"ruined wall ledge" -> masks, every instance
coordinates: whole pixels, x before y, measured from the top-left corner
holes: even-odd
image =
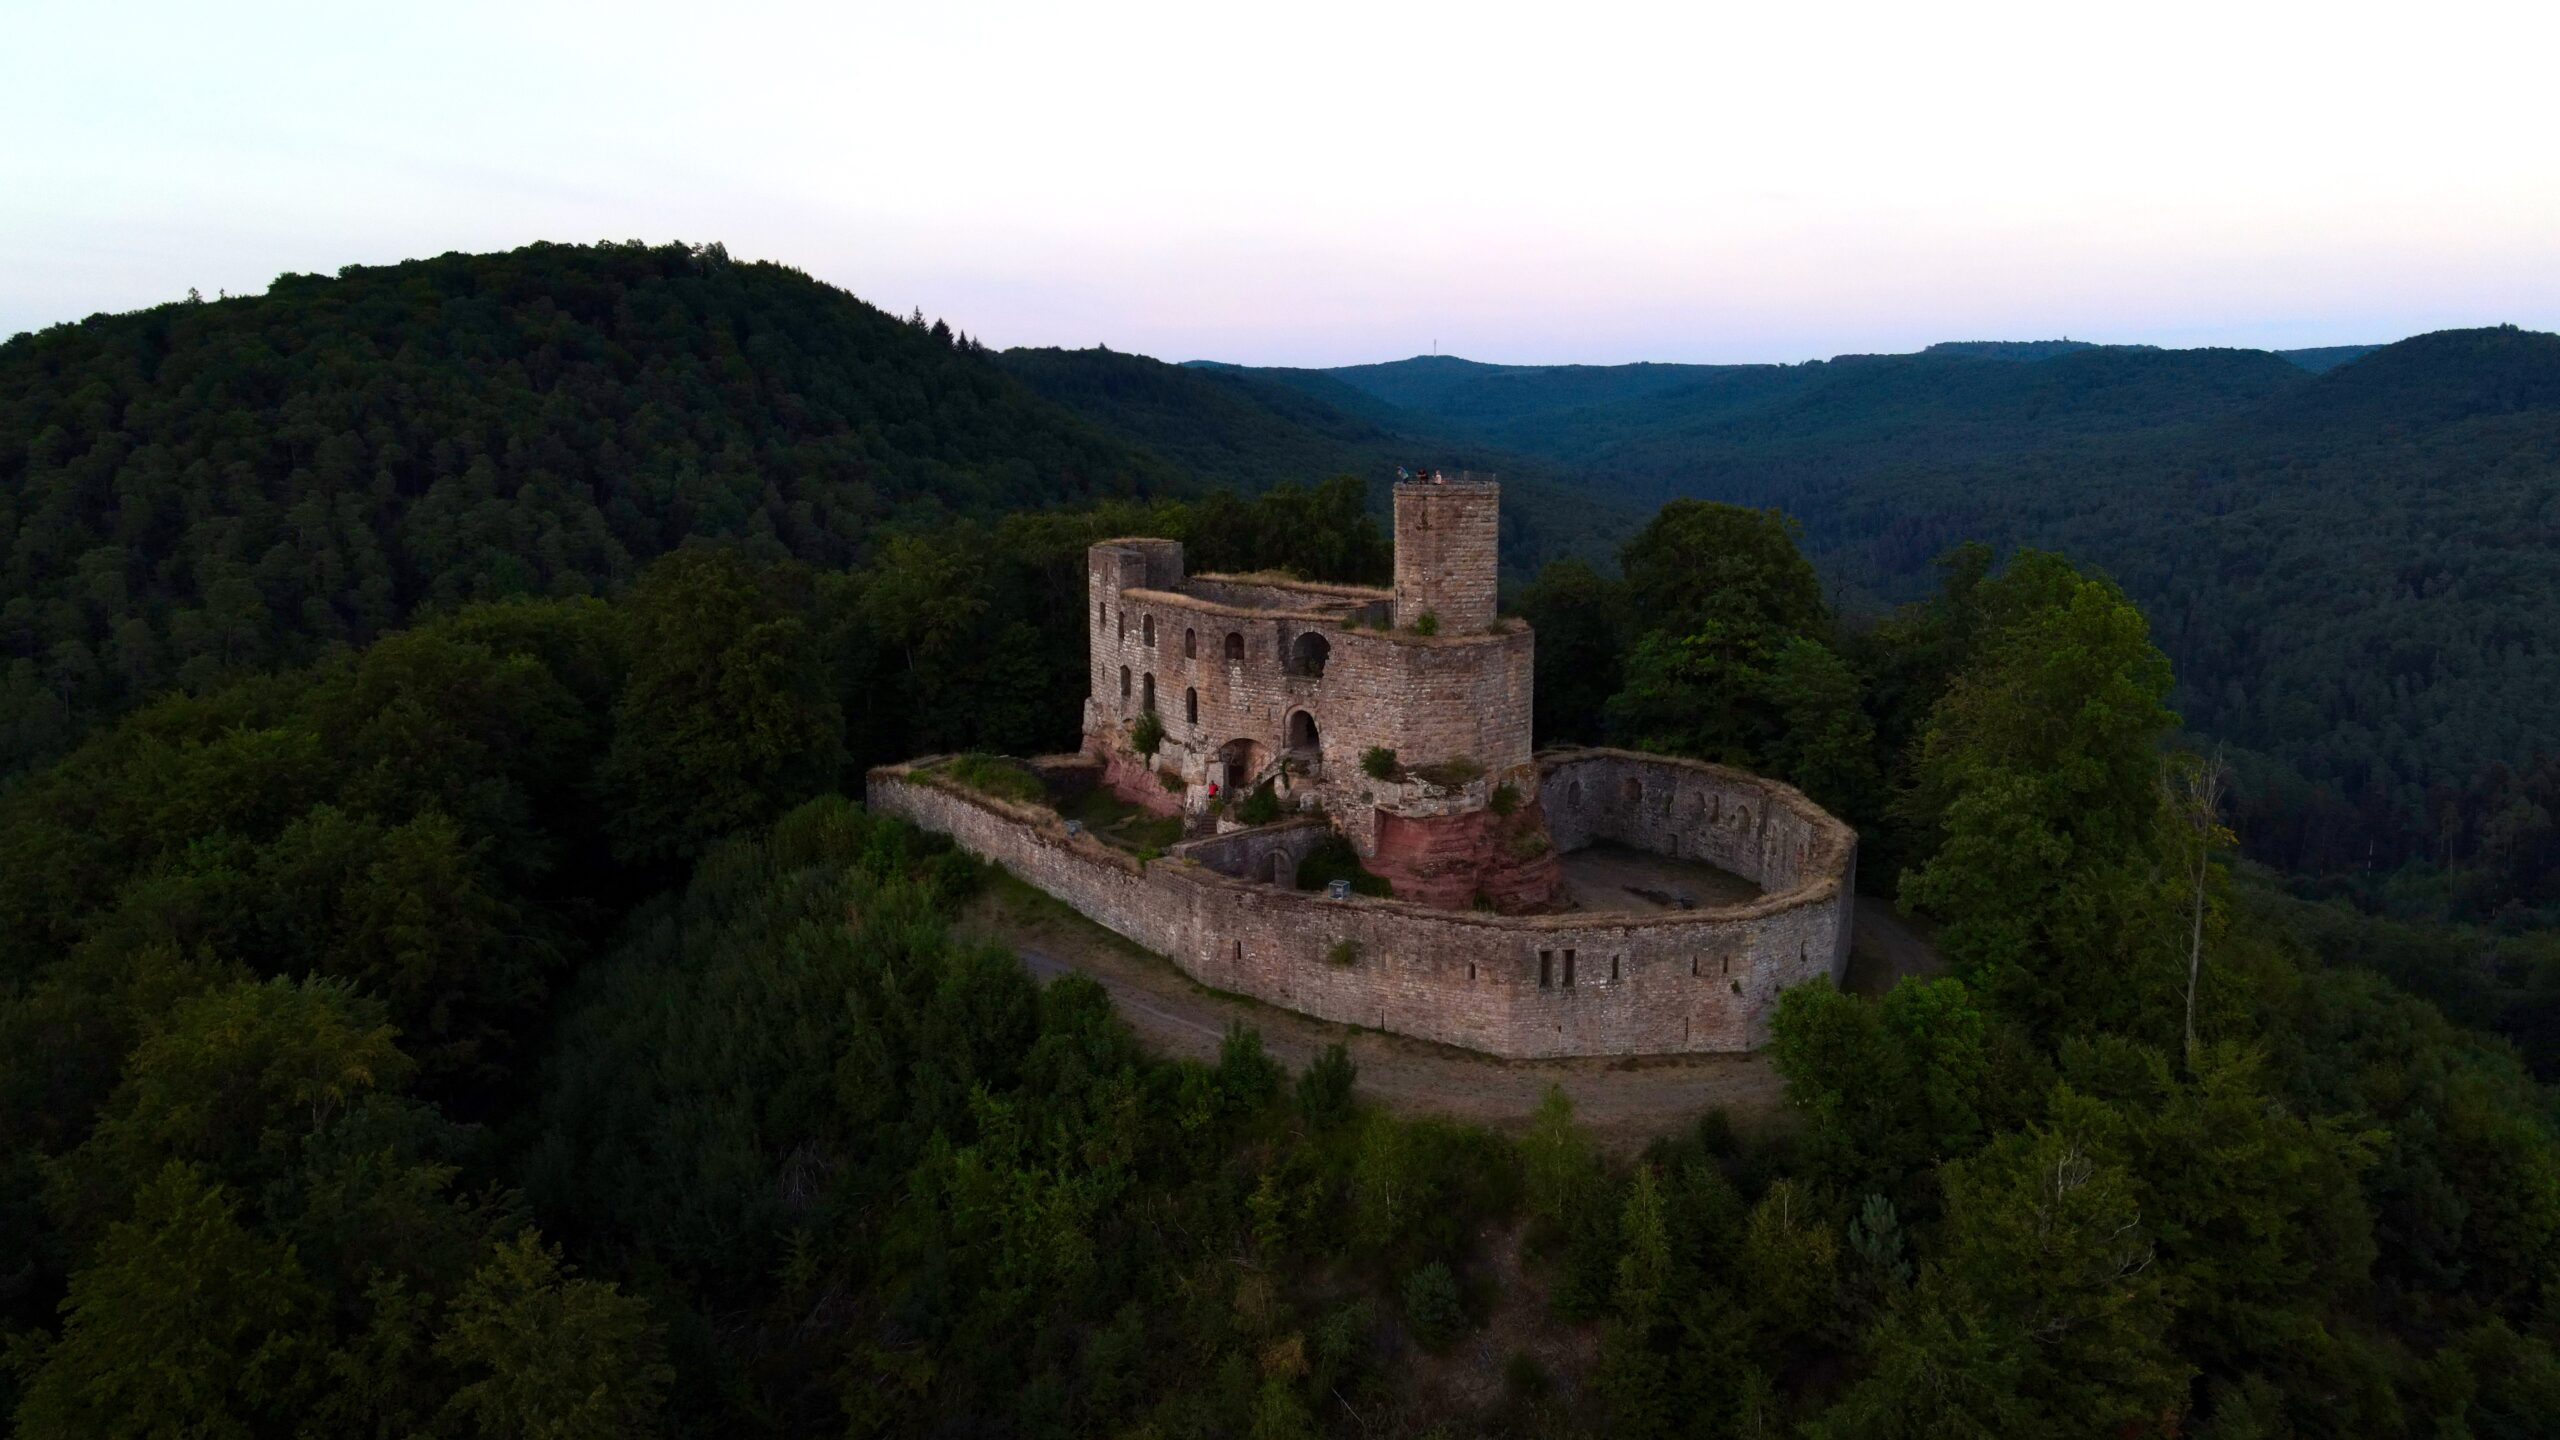
[[[1191,613],[1245,621],[1287,620],[1419,648],[1455,649],[1517,640],[1526,633],[1525,623],[1512,616],[1499,617],[1491,629],[1477,632],[1422,635],[1411,630],[1346,625],[1340,611],[1317,609],[1302,610],[1234,605],[1179,591],[1130,587],[1119,592],[1122,604],[1159,606]],[[1391,592],[1337,589],[1330,593],[1371,604],[1391,598]],[[1196,579],[1223,578],[1203,576]]]

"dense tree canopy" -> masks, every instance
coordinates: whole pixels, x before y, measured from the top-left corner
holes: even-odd
[[[1379,1110],[1339,1046],[1290,1075],[1240,1026],[1203,1062],[1151,1054],[1087,978],[1040,982],[972,926],[1037,899],[958,852],[853,801],[868,763],[937,750],[1042,751],[1071,741],[1082,689],[1083,547],[1111,533],[1174,535],[1201,566],[1377,580],[1390,557],[1356,478],[1191,499],[1127,496],[1153,472],[1075,471],[1105,441],[1023,398],[975,345],[708,251],[605,248],[289,281],[260,306],[179,307],[14,342],[13,592],[1,601],[19,677],[64,636],[122,635],[210,667],[95,693],[34,681],[65,751],[0,787],[0,1409],[22,1435],[852,1435],[2543,1436],[2560,1424],[2560,1114],[2551,1099],[2560,951],[2525,922],[2542,899],[2546,765],[2443,796],[2454,879],[2402,876],[2404,912],[2467,907],[2503,929],[2413,924],[2294,894],[2234,859],[2172,709],[2185,695],[2135,593],[2055,553],[1955,547],[1928,597],[1845,620],[1781,514],[1693,501],[1669,507],[1628,546],[1621,575],[1560,563],[1522,593],[1541,629],[1542,733],[1712,756],[1792,778],[1862,826],[1861,880],[1933,925],[1948,971],[1869,996],[1801,986],[1780,1000],[1770,1061],[1787,1082],[1788,1119],[1744,1128],[1720,1111],[1634,1155],[1605,1153],[1559,1092],[1514,1136]],[[2488,339],[2428,385],[2355,361],[2330,401],[2267,411],[2322,445],[2399,399],[2405,424],[2499,423],[2540,404]],[[591,438],[671,504],[732,458],[760,499],[691,512],[613,505]],[[2141,356],[2102,355],[2079,375],[2125,414],[2193,395]],[[765,301],[779,285],[879,336],[874,368]],[[838,513],[772,475],[805,463],[838,495],[859,460],[877,499]],[[2310,395],[2226,357],[2230,394]],[[1962,363],[2025,370],[2074,358],[1964,352]],[[1919,407],[1927,377],[1888,366],[1883,390]],[[1737,405],[1778,382],[1726,376]]]

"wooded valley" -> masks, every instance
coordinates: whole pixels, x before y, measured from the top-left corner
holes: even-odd
[[[2560,493],[2560,340],[2503,330],[2420,337],[2355,357],[1983,346],[1801,366],[1547,371],[1424,360],[1337,372],[1246,372],[1095,352],[1006,352],[710,246],[552,246],[281,281],[270,295],[94,318],[0,346],[0,754],[0,1407],[22,1435],[715,1435],[2544,1436],[2560,1421],[2559,803],[2543,635]],[[1083,691],[1084,546],[1117,533],[1181,538],[1195,567],[1383,580],[1382,470],[1461,461],[1520,474],[1509,603],[1538,628],[1539,732],[1734,762],[1789,779],[1861,828],[1861,883],[1931,926],[1947,969],[1872,1000],[1813,986],[1788,993],[1772,1051],[1790,1114],[1771,1128],[1712,1111],[1634,1158],[1604,1156],[1558,1098],[1514,1135],[1383,1112],[1340,1049],[1292,1075],[1239,1028],[1211,1064],[1150,1055],[1089,980],[1047,983],[952,926],[996,878],[942,842],[860,809],[862,769],[917,753],[1036,753],[1073,744]],[[2210,803],[2217,744],[2239,779],[2235,806]]]

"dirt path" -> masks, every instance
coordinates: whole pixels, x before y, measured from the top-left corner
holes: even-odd
[[[1143,1043],[1163,1054],[1213,1059],[1229,1023],[1240,1021],[1260,1031],[1267,1052],[1297,1071],[1327,1044],[1343,1043],[1359,1068],[1359,1092],[1399,1113],[1429,1113],[1511,1132],[1525,1127],[1550,1086],[1560,1086],[1574,1102],[1577,1120],[1605,1149],[1630,1154],[1657,1136],[1685,1129],[1711,1108],[1724,1107],[1740,1130],[1756,1133],[1784,1123],[1783,1084],[1763,1056],[1738,1054],[1511,1062],[1433,1043],[1332,1023],[1202,987],[1161,957],[1150,954],[1009,877],[997,877],[957,922],[958,933],[1013,948],[1042,983],[1073,969],[1100,982]],[[1920,940],[1906,931],[1881,937],[1878,954],[1911,962]],[[1862,903],[1858,941],[1864,949],[1869,926]]]

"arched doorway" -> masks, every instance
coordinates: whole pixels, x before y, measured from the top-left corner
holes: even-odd
[[[1311,759],[1320,754],[1320,734],[1316,723],[1309,711],[1297,710],[1290,715],[1287,731],[1287,745],[1293,755],[1302,755]]]
[[[1268,762],[1268,754],[1263,744],[1247,739],[1236,739],[1226,743],[1218,752],[1222,774],[1217,778],[1222,795],[1242,797]]]

